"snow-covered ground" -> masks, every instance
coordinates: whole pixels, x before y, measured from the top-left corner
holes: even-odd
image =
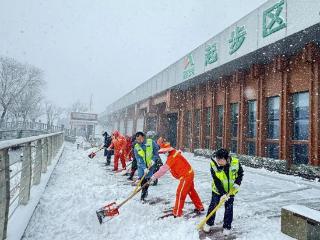
[[[149,188],[149,199],[159,198],[161,201],[155,205],[143,204],[139,201],[139,196],[130,201],[120,209],[120,215],[100,226],[97,220],[95,210],[104,204],[115,200],[119,202],[127,197],[134,188],[127,183],[126,177],[115,175],[104,167],[104,161],[101,151],[94,160],[87,157],[88,151],[77,150],[76,145],[66,144],[65,150],[59,163],[56,168],[25,233],[24,240],[69,239],[92,239],[97,240],[142,239],[200,239],[196,227],[201,218],[193,218],[188,220],[184,218],[157,220],[163,209],[170,207],[173,203],[178,182],[171,177],[169,173],[159,181],[159,186]],[[320,206],[320,183],[307,181],[297,177],[282,175],[259,169],[244,168],[245,174],[241,190],[235,200],[233,228],[237,233],[238,239],[292,239],[280,233],[280,211],[282,206],[293,204],[301,204],[316,208]],[[196,173],[196,189],[206,206],[210,203],[211,192],[211,178],[209,168],[209,160],[201,157],[195,157],[187,152],[185,155],[190,161]],[[221,222],[224,211],[220,210],[217,215],[217,223]],[[194,209],[188,198],[184,209]]]

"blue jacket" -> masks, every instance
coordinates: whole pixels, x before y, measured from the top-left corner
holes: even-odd
[[[134,150],[134,154],[137,161],[138,169],[138,177],[141,179],[143,177],[144,173],[144,169],[146,169],[146,164],[143,159],[138,154],[137,150],[135,148]],[[157,143],[154,140],[153,143],[153,155],[152,159],[155,163],[157,159],[160,158],[159,155],[158,150],[159,152],[159,147]],[[152,167],[146,177],[146,178],[150,178],[153,174],[153,171],[154,167]],[[140,143],[141,148],[145,151],[146,151],[146,139],[141,145]]]

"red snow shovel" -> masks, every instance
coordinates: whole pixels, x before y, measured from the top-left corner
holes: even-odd
[[[137,194],[146,186],[151,182],[149,181],[136,190],[132,192],[132,194],[126,199],[118,205],[117,206],[116,202],[111,203],[103,207],[96,211],[97,216],[100,224],[104,223],[103,222],[103,218],[108,217],[113,217],[119,215],[119,208],[129,201],[131,199]]]
[[[137,185],[129,197],[122,202],[118,205],[116,205],[116,202],[113,202],[103,207],[96,211],[97,216],[100,224],[102,224],[103,220],[103,218],[107,217],[111,217],[111,218],[117,215],[119,215],[119,208],[122,206],[131,199],[138,193],[146,186],[150,183],[150,180],[140,187],[141,184],[145,177],[148,173],[145,173],[138,183]],[[153,165],[148,168],[149,171],[151,169]]]
[[[92,152],[87,156],[91,159],[95,157],[97,152],[101,151],[104,147],[101,147],[97,150]]]

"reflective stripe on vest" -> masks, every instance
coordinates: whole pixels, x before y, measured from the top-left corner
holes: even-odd
[[[224,171],[222,168],[222,170],[218,170],[214,162],[212,160],[210,163],[211,167],[214,172],[216,176],[221,182],[225,191],[228,192],[232,189],[235,181],[238,176],[239,165],[239,161],[237,158],[233,157],[231,157],[231,161],[229,169],[229,180],[228,182],[228,177]],[[213,180],[212,187],[212,191],[218,194],[220,194],[218,191],[218,190],[215,185],[214,181]]]
[[[148,169],[151,166],[151,162],[153,157],[153,140],[151,139],[147,139],[146,142],[146,152],[142,149],[141,145],[137,143],[135,144],[135,148],[138,154],[144,161]]]

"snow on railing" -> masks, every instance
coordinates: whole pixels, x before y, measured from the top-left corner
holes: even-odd
[[[15,122],[4,122],[0,127],[1,130],[37,130],[41,131],[54,132],[60,131],[64,128],[61,126],[49,125],[44,123],[38,122],[28,122],[19,121]]]
[[[0,142],[0,240],[6,239],[7,235],[8,222],[16,210],[20,205],[27,205],[29,201],[31,187],[40,183],[42,173],[46,173],[48,167],[59,152],[63,144],[64,138],[64,132],[59,132],[55,133],[47,134],[25,138],[11,140]]]

